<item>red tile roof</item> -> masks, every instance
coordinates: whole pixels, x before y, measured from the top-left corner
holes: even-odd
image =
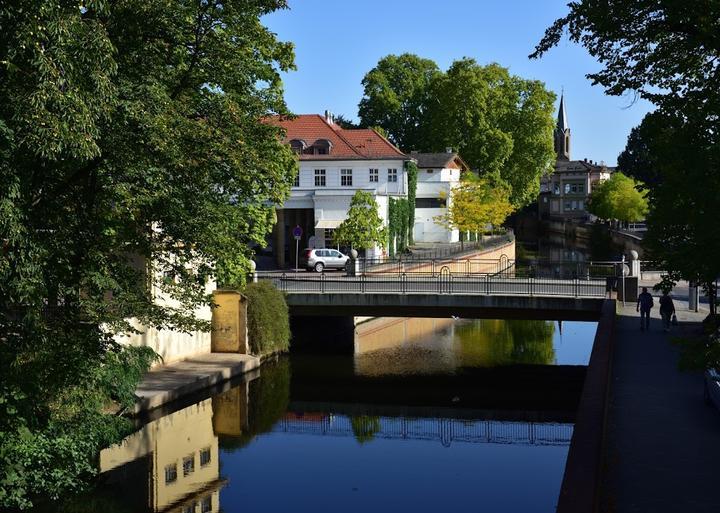
[[[323,155],[308,154],[304,153],[299,156],[301,160],[375,159],[400,159],[404,160],[409,158],[390,142],[372,129],[343,129],[338,125],[329,123],[323,116],[313,114],[309,115],[299,115],[290,119],[286,118],[274,117],[268,121],[282,127],[286,130],[285,143],[295,139],[305,141],[307,147],[311,147],[316,141],[324,139],[330,141],[332,145],[329,154]]]

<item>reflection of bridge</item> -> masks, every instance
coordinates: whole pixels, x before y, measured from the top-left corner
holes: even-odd
[[[508,422],[489,420],[472,420],[377,417],[355,417],[355,427],[351,417],[329,414],[320,419],[313,415],[310,419],[296,418],[285,418],[276,423],[271,431],[290,433],[341,437],[346,436],[364,436],[368,439],[373,438],[382,439],[439,441],[444,446],[449,446],[453,443],[485,443],[527,445],[569,445],[573,430],[573,424],[560,423]]]

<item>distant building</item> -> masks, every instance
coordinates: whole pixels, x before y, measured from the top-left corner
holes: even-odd
[[[471,171],[468,166],[457,153],[448,148],[446,152],[436,153],[425,153],[411,152],[410,156],[417,161],[418,173],[415,207],[415,218],[413,230],[413,234],[415,242],[459,242],[459,230],[451,230],[436,221],[436,217],[446,214],[447,210],[452,202],[452,189],[459,184],[462,173]]]
[[[554,218],[587,220],[592,217],[587,210],[588,197],[597,184],[609,178],[611,174],[615,169],[587,159],[579,160],[571,160],[571,132],[568,122],[563,95],[561,97],[556,127],[554,133],[554,143],[557,156],[554,172],[541,178],[539,202],[539,214],[541,218]]]

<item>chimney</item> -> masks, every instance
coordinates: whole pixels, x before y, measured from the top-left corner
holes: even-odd
[[[584,158],[584,162],[587,163],[588,161],[588,159],[586,158]]]
[[[453,153],[453,148],[451,147],[446,147],[445,152],[448,153]]]
[[[324,116],[327,123],[331,124],[335,124],[334,123],[333,117],[331,111],[327,110],[325,110]]]

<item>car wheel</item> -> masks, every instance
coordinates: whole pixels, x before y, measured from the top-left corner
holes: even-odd
[[[321,262],[319,262],[315,264],[314,268],[316,272],[321,273],[322,273],[324,269],[324,264]]]
[[[708,388],[707,383],[704,383],[703,392],[703,397],[704,401],[707,406],[711,406],[712,402]]]

